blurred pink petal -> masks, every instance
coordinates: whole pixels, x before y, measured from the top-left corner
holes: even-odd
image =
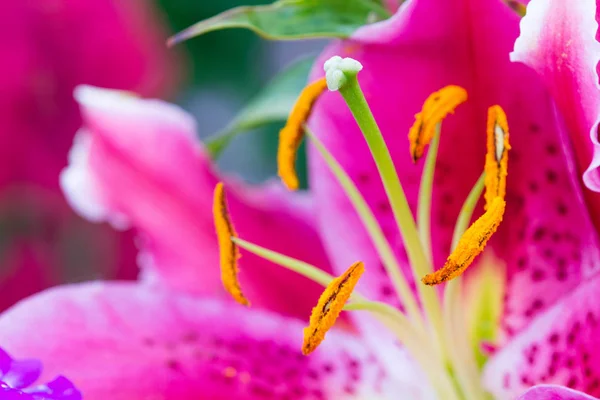
[[[74,93],[82,108],[85,124],[77,138],[71,154],[71,163],[61,177],[63,188],[73,207],[90,220],[97,221],[107,220],[117,227],[132,226],[139,230],[141,251],[140,261],[145,278],[167,284],[173,288],[192,293],[221,297],[226,295],[220,284],[218,249],[212,214],[212,193],[219,177],[196,135],[196,127],[192,117],[176,106],[157,100],[145,100],[113,91],[90,87],[80,87]],[[226,179],[226,190],[232,218],[240,237],[326,269],[330,266],[313,225],[313,204],[309,195],[289,193],[279,185],[269,183],[257,188],[247,187],[234,180]],[[254,305],[266,307],[286,314],[307,317],[322,289],[316,283],[245,252],[240,261],[242,287]]]
[[[45,364],[42,380],[60,373],[68,377],[83,393],[86,400],[177,399],[226,399],[255,400],[268,398],[279,399],[374,399],[404,392],[410,399],[422,399],[420,385],[403,360],[397,360],[397,370],[407,370],[404,382],[395,381],[395,375],[384,370],[375,357],[353,337],[335,332],[328,333],[328,341],[309,357],[300,354],[303,322],[227,303],[193,297],[133,283],[89,283],[52,289],[22,302],[0,316],[0,341],[11,354],[26,357],[34,356]]]
[[[0,310],[4,309],[22,298],[49,287],[62,283],[116,276],[135,278],[132,238],[130,234],[118,235],[108,226],[95,226],[84,221],[73,213],[60,194],[31,185],[27,186],[6,188],[0,201],[0,233],[2,237],[0,272]]]
[[[34,181],[56,189],[56,174],[66,162],[66,155],[73,136],[81,121],[76,104],[72,98],[72,90],[77,84],[88,83],[152,94],[162,93],[173,84],[175,72],[172,63],[172,56],[164,47],[166,32],[162,32],[157,20],[143,1],[116,2],[111,0],[95,0],[80,2],[54,0],[45,2],[33,1],[7,3],[4,11],[5,21],[0,28],[0,36],[5,42],[4,51],[11,56],[3,58],[0,80],[3,95],[0,99],[0,134],[4,144],[0,150],[5,167],[0,170],[0,183],[7,181]]]
[[[120,2],[109,0],[90,0],[82,1],[51,0],[47,1],[16,1],[3,4],[4,21],[0,26],[0,41],[5,54],[0,69],[0,164],[0,204],[6,204],[9,197],[12,204],[15,193],[47,193],[42,199],[59,197],[58,174],[67,162],[68,149],[81,120],[77,106],[72,97],[73,88],[78,84],[89,83],[153,94],[164,93],[173,86],[176,74],[173,54],[165,49],[164,42],[168,32],[163,32],[162,25],[147,3],[139,0]],[[52,246],[56,241],[52,237],[24,237],[10,225],[5,233],[9,242],[30,242],[29,248],[45,248],[47,261],[39,260],[30,266],[32,258],[24,254],[21,260],[9,248],[13,278],[19,276],[19,284],[12,280],[14,287],[11,299],[3,298],[6,305],[30,293],[28,289],[19,294],[17,287],[30,287],[27,278],[42,288],[74,277],[56,270],[56,260],[61,257],[82,255],[81,251],[69,254],[62,248]],[[133,278],[136,274],[134,260],[136,252],[129,233],[122,234],[108,233],[107,227],[87,225],[89,230],[96,231],[99,240],[107,235],[112,237],[111,257],[102,259],[104,263],[95,276]],[[21,215],[55,214],[51,225],[61,232],[72,228],[76,217],[66,206],[63,200],[56,198],[64,210],[56,213],[59,207],[54,201],[48,206],[41,200]],[[47,226],[46,222],[29,218],[14,222],[19,225],[26,223],[40,230]],[[0,210],[0,225],[16,219],[5,217],[13,214],[11,209]],[[38,275],[50,278],[43,283],[30,273],[34,269],[44,271]],[[79,275],[86,275],[85,257],[79,260]],[[26,198],[15,199],[14,203],[27,202]]]

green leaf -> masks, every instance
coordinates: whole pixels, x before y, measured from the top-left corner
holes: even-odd
[[[275,122],[285,122],[299,94],[306,85],[308,75],[311,67],[314,62],[313,58],[305,58],[293,64],[278,75],[270,82],[244,107],[227,127],[206,140],[206,147],[213,158],[217,158],[222,151],[234,137],[243,132]]]
[[[168,44],[172,45],[196,36],[212,31],[230,28],[248,28],[264,38],[276,40],[288,40],[314,38],[326,38],[330,37],[343,38],[349,37],[356,29],[368,23],[388,18],[391,14],[375,0],[280,0],[268,5],[252,6],[243,6],[231,9],[206,20],[197,23],[170,38]]]

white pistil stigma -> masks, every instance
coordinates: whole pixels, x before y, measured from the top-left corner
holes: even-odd
[[[338,91],[347,81],[347,75],[355,76],[363,67],[361,63],[351,58],[343,58],[339,56],[333,56],[324,63],[324,70],[326,74],[326,78],[328,89],[331,91]]]

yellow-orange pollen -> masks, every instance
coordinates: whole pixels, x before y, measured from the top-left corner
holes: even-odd
[[[410,153],[414,163],[423,155],[425,148],[431,141],[434,135],[436,125],[442,121],[449,113],[453,113],[456,107],[467,100],[467,91],[461,87],[453,85],[449,85],[430,95],[426,100],[421,111],[415,115],[415,122],[409,131]]]
[[[237,237],[236,232],[230,220],[223,183],[219,182],[216,186],[214,191],[213,210],[214,225],[216,230],[220,253],[220,257],[221,279],[224,287],[239,304],[250,306],[249,302],[242,292],[238,277],[239,271],[237,263],[240,256],[239,250],[236,244],[232,242],[232,237]]]
[[[506,115],[500,106],[496,105],[488,108],[487,133],[487,150],[485,166],[486,175],[485,180],[485,209],[487,210],[489,206],[495,197],[505,198],[506,192],[506,182],[508,162],[508,151],[510,150],[508,125]]]
[[[327,87],[327,83],[324,77],[307,86],[301,93],[289,116],[286,124],[279,134],[279,142],[277,158],[278,166],[278,174],[287,188],[290,190],[297,190],[299,186],[299,182],[295,167],[298,149],[304,136],[304,131],[303,124],[307,121],[314,103]]]
[[[461,237],[456,247],[449,256],[443,267],[433,273],[429,274],[422,278],[422,282],[427,285],[436,285],[460,276],[471,264],[474,260],[484,249],[488,241],[497,229],[503,218],[506,204],[505,200],[508,157],[508,150],[510,149],[508,125],[505,113],[499,105],[489,107],[488,113],[487,132],[487,150],[485,168],[486,175],[485,180],[485,204],[486,212],[469,227]]]
[[[483,251],[487,243],[493,234],[497,229],[503,218],[506,203],[502,198],[496,197],[486,212],[470,226],[462,236],[453,252],[449,256],[444,266],[440,269],[423,277],[422,282],[427,285],[436,285],[460,276],[471,264],[475,258]]]
[[[320,297],[317,304],[313,309],[310,319],[309,326],[304,329],[304,339],[302,347],[302,352],[306,355],[315,350],[324,339],[326,334],[334,324],[364,271],[364,264],[359,261],[353,264],[340,276],[332,281],[326,288]]]

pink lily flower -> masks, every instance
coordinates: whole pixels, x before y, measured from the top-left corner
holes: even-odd
[[[161,32],[161,25],[149,7],[137,2],[118,2],[107,0],[92,0],[82,2],[52,1],[24,1],[7,2],[3,8],[5,19],[0,28],[4,52],[0,78],[0,139],[3,143],[0,147],[0,223],[3,227],[3,241],[0,309],[4,309],[22,298],[54,285],[69,281],[105,277],[135,278],[137,272],[133,267],[136,253],[130,233],[116,233],[108,226],[92,225],[78,217],[65,202],[59,188],[57,176],[67,164],[67,155],[75,133],[82,122],[77,105],[71,94],[76,85],[85,83],[138,92],[148,95],[164,95],[173,84],[173,58],[163,46],[167,32]],[[86,250],[78,253],[73,247]]]
[[[254,308],[244,309],[222,296],[217,274],[218,252],[210,214],[212,190],[220,179],[195,136],[195,125],[189,115],[174,106],[155,100],[144,100],[86,86],[75,92],[86,120],[72,150],[69,168],[62,175],[62,184],[74,208],[91,220],[136,227],[142,238],[141,283],[90,283],[53,289],[20,303],[0,317],[0,342],[10,353],[42,359],[50,377],[64,372],[89,399],[174,398],[246,399],[459,398],[438,358],[440,350],[431,329],[402,347],[372,320],[351,312],[353,330],[334,329],[310,357],[300,355],[301,331],[310,306],[315,304],[319,287],[248,252],[242,254],[240,280]],[[321,76],[321,63],[333,55],[350,56],[364,65],[359,80],[389,149],[413,213],[417,212],[422,164],[412,165],[406,134],[426,98],[441,87],[458,84],[468,91],[470,99],[443,123],[432,196],[431,236],[433,264],[440,265],[449,253],[455,219],[483,167],[487,108],[498,103],[506,112],[510,128],[511,149],[504,221],[488,246],[495,254],[494,268],[505,266],[497,285],[479,287],[475,270],[466,280],[476,292],[489,289],[504,295],[500,334],[483,371],[475,370],[475,380],[463,379],[473,372],[455,358],[456,385],[465,398],[475,398],[485,389],[497,399],[584,399],[600,395],[600,362],[596,344],[600,304],[594,299],[600,285],[598,231],[592,215],[595,208],[574,161],[587,155],[573,150],[572,143],[588,138],[596,120],[587,102],[597,81],[595,65],[595,3],[587,0],[568,5],[552,0],[532,0],[522,21],[500,0],[464,1],[415,0],[406,2],[390,20],[360,29],[350,41],[335,42],[324,52],[313,77]],[[293,258],[340,273],[359,258],[368,267],[358,286],[359,293],[402,310],[408,307],[395,298],[390,279],[380,266],[380,256],[351,203],[315,147],[310,151],[310,194],[288,194],[272,184],[254,189],[225,178],[231,217],[240,237]],[[309,127],[347,172],[372,210],[411,286],[417,287],[382,182],[362,134],[339,94],[326,92],[315,105]],[[30,334],[44,326],[44,341]],[[577,163],[588,168],[592,153]],[[567,386],[580,392],[556,386],[532,386],[546,383]],[[551,25],[553,35],[540,34]],[[439,390],[449,380],[449,392]]]
[[[396,132],[405,132],[412,122],[412,113],[404,110],[418,110],[426,96],[447,84],[459,84],[468,90],[470,99],[444,126],[437,162],[439,180],[434,180],[432,222],[434,264],[439,265],[448,254],[453,225],[463,200],[479,175],[485,138],[485,108],[499,103],[508,115],[512,146],[507,191],[507,207],[502,226],[489,245],[507,266],[502,323],[504,339],[497,344],[502,348],[489,360],[484,376],[486,387],[499,398],[513,398],[530,385],[541,383],[559,383],[599,397],[598,354],[591,339],[598,334],[599,305],[591,300],[600,283],[599,277],[597,200],[581,183],[576,165],[585,172],[584,182],[593,189],[597,165],[590,156],[597,137],[598,106],[597,63],[600,58],[594,0],[574,3],[532,0],[522,21],[500,1],[461,2],[418,1],[407,2],[391,20],[360,30],[352,42],[335,44],[322,56],[321,61],[333,55],[348,55],[362,62],[366,73],[359,80],[388,145],[412,209],[416,211],[421,170],[411,165],[405,137]],[[341,97],[326,93],[313,112],[310,126],[358,185],[393,244],[401,240],[368,149],[351,115],[345,111]],[[334,271],[340,271],[352,260],[360,256],[366,265],[379,263],[377,253],[365,235],[358,234],[362,225],[341,193],[321,157],[310,157],[311,191],[319,203],[322,236],[332,259]],[[385,275],[365,274],[362,291],[385,302],[390,291]],[[398,245],[397,258],[406,257]]]
[[[218,252],[212,217],[212,190],[219,179],[196,136],[194,120],[178,107],[156,100],[143,100],[116,92],[82,86],[75,92],[86,120],[70,156],[70,165],[61,178],[72,205],[91,220],[107,220],[121,227],[128,223],[137,228],[142,238],[141,283],[90,283],[56,288],[24,301],[3,314],[0,326],[7,327],[0,336],[7,350],[24,357],[34,354],[43,361],[48,377],[61,373],[73,381],[87,399],[124,399],[160,397],[182,399],[340,398],[358,396],[373,398],[383,391],[394,393],[393,382],[372,353],[349,333],[333,333],[334,345],[316,352],[314,358],[301,355],[302,323],[319,291],[317,284],[246,253],[242,275],[246,294],[252,299],[253,309],[244,309],[223,295],[218,270]],[[273,182],[259,188],[252,188],[228,179],[229,202],[238,232],[264,245],[328,269],[328,262],[314,228],[313,204],[310,197],[291,195]],[[29,315],[45,328],[45,336],[53,338],[50,345],[19,340],[17,331],[27,328]],[[84,368],[82,346],[93,352],[84,357],[90,360],[102,357],[109,368],[93,369]]]

